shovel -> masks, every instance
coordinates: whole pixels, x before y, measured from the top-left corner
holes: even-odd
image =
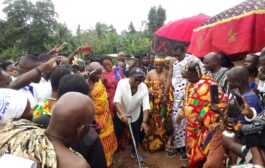
[[[132,116],[127,116],[128,120],[129,131],[130,133],[133,144],[133,145],[135,152],[138,165],[138,168],[143,168],[141,165],[139,158],[137,147],[134,136],[131,124],[132,122]]]

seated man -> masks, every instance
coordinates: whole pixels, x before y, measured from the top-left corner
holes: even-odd
[[[69,146],[82,137],[89,131],[94,115],[94,108],[89,97],[80,93],[70,92],[62,96],[53,107],[51,120],[47,129],[42,129],[29,121],[21,119],[22,120],[12,120],[3,124],[0,128],[0,137],[1,141],[0,148],[0,155],[7,154],[17,155],[26,157],[38,162],[41,167],[56,168],[89,168],[89,166],[85,159],[84,159],[69,149]]]

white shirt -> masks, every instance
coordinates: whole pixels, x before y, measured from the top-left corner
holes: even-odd
[[[43,78],[42,77],[39,83],[32,83],[29,85],[33,86],[35,91],[36,95],[33,96],[36,98],[36,99],[39,104],[39,102],[43,102],[47,99],[50,98],[52,93],[52,89],[50,80],[48,80],[48,81]]]
[[[131,87],[129,82],[129,78],[125,78],[125,79],[120,80],[117,86],[117,87],[114,98],[114,103],[120,103],[122,106],[123,110],[127,116],[132,116],[132,122],[134,122],[139,118],[141,109],[141,104],[143,108],[143,111],[148,110],[150,110],[149,99],[149,94],[148,89],[145,83],[141,82],[138,86],[137,92],[133,95],[132,96]],[[118,113],[118,117],[120,117],[119,115]]]
[[[30,85],[20,89],[17,91],[21,92],[26,95],[30,103],[32,110],[38,103],[38,102],[35,96],[36,95],[36,91],[32,85],[30,83]]]
[[[21,91],[13,90],[14,89],[1,88],[0,91],[0,124],[4,122],[9,119],[18,118],[20,118],[25,110],[26,109],[28,100],[26,95],[25,94],[20,92]]]
[[[50,80],[48,81],[43,78],[42,77],[39,83],[30,83],[30,85],[26,86],[23,88],[19,89],[19,91],[24,93],[27,97],[31,105],[32,110],[38,103],[43,102],[47,99],[51,97],[52,91],[51,83]]]

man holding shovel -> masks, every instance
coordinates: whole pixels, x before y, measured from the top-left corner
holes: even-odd
[[[118,114],[114,120],[115,131],[117,139],[121,139],[123,129],[127,128],[127,124],[130,124],[131,128],[132,128],[133,136],[131,135],[133,141],[135,138],[136,145],[138,144],[140,136],[140,132],[144,130],[146,134],[148,134],[149,128],[147,124],[148,123],[148,119],[150,107],[149,102],[149,95],[147,86],[143,83],[144,79],[144,71],[138,67],[133,67],[130,72],[130,77],[120,80],[117,86],[116,92],[114,98],[114,103],[117,110],[117,114]],[[131,156],[136,159],[138,154],[133,147]],[[139,154],[138,157],[139,161],[143,162],[143,157]],[[143,115],[141,115],[141,105],[143,109]]]

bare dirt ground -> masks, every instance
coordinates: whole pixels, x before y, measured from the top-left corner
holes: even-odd
[[[180,168],[181,166],[185,166],[185,164],[186,162],[179,159],[179,155],[174,156],[173,158],[169,158],[167,157],[165,152],[147,153],[149,152],[144,151],[141,149],[139,149],[139,151],[142,155],[144,158],[144,162],[142,163],[142,167],[145,168]],[[137,168],[137,162],[133,159],[131,158],[130,154],[130,148],[127,149],[127,150],[119,152],[114,156],[115,160],[115,164],[110,168]]]

